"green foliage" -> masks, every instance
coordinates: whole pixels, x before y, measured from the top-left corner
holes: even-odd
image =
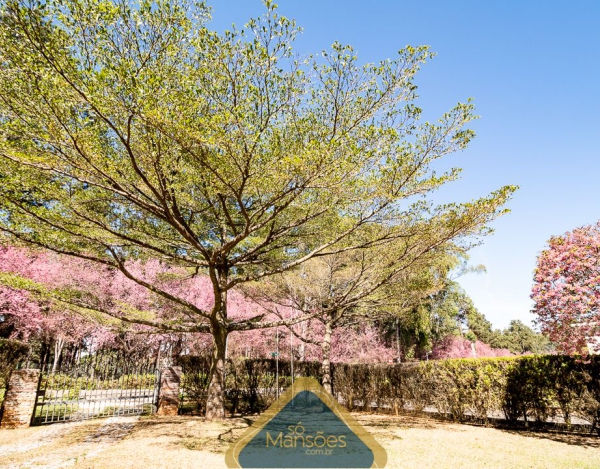
[[[27,354],[29,350],[29,346],[26,344],[16,340],[4,339],[0,338],[0,389],[5,387],[11,372],[17,365]]]
[[[492,325],[483,314],[479,312],[465,292],[463,291],[462,293],[468,306],[465,310],[464,318],[462,318],[469,330],[473,332],[478,340],[487,344],[492,345],[496,348],[501,348],[496,346],[496,338],[497,334],[492,329]]]
[[[299,29],[293,21],[279,15],[274,4],[268,3],[263,16],[250,20],[245,27],[220,34],[205,27],[210,13],[206,5],[192,0],[115,2],[106,0],[67,0],[55,2],[8,0],[0,8],[0,47],[3,63],[0,73],[0,179],[0,228],[27,243],[69,253],[126,271],[125,261],[141,257],[158,257],[169,264],[208,270],[219,277],[218,291],[285,270],[317,254],[420,235],[438,241],[488,234],[487,224],[507,211],[502,207],[516,189],[509,185],[473,202],[435,207],[413,196],[423,196],[459,177],[459,168],[436,174],[433,166],[444,156],[465,149],[475,132],[466,127],[475,117],[472,102],[459,103],[433,123],[420,121],[421,110],[412,103],[416,98],[415,74],[433,55],[427,46],[401,48],[396,58],[362,65],[351,47],[337,43],[319,58],[295,59],[292,46]],[[367,240],[374,224],[384,227],[376,240]],[[189,309],[194,308],[154,288],[154,292]],[[218,318],[225,327],[226,316]]]
[[[206,405],[207,392],[210,380],[210,358],[203,356],[182,356],[178,358],[178,365],[182,366],[181,389],[181,403],[182,411],[187,409],[199,413],[204,412]]]
[[[474,307],[471,300],[456,282],[449,279],[450,271],[457,267],[457,263],[442,265],[438,271],[432,271],[435,275],[437,284],[435,289],[432,285],[417,285],[415,289],[417,293],[421,289],[429,294],[423,298],[418,298],[410,308],[398,314],[400,320],[396,330],[396,324],[388,322],[387,336],[390,341],[397,332],[404,359],[424,356],[428,352],[441,340],[450,335],[460,335],[461,331],[459,326],[466,316]],[[458,253],[454,259],[454,263],[462,258],[466,261],[466,253]],[[438,256],[439,261],[447,262],[452,258]]]
[[[5,0],[0,6],[0,180],[0,230],[25,243],[82,258],[120,270],[126,276],[180,309],[182,321],[146,320],[134,310],[120,308],[126,320],[173,331],[211,332],[223,360],[227,333],[272,326],[272,322],[231,321],[227,309],[227,292],[239,284],[263,279],[295,267],[313,257],[389,244],[391,261],[405,254],[415,259],[444,242],[455,241],[467,245],[492,232],[487,225],[507,211],[504,206],[517,188],[509,185],[473,201],[436,206],[425,198],[441,186],[459,178],[460,168],[436,173],[438,160],[465,149],[475,134],[467,125],[476,118],[472,101],[458,103],[434,122],[421,122],[414,79],[420,67],[435,55],[425,46],[405,46],[395,58],[361,65],[351,46],[334,43],[329,51],[299,61],[291,48],[300,29],[267,1],[264,15],[221,34],[206,27],[210,9],[196,0],[69,0],[51,1]],[[209,311],[131,271],[128,260],[158,258],[164,263],[210,274],[215,304]],[[78,307],[92,307],[111,316],[111,312],[91,297],[60,298]],[[215,365],[211,399],[218,403],[212,416],[223,416]]]
[[[548,339],[543,335],[534,331],[534,330],[517,319],[510,322],[509,327],[501,332],[495,330],[492,340],[490,344],[496,348],[505,348],[516,354],[522,354],[527,353],[540,354],[547,353],[552,350],[552,345]]]
[[[464,322],[477,339],[497,349],[507,349],[516,354],[523,354],[527,353],[540,354],[548,353],[552,351],[552,345],[547,337],[535,331],[530,327],[518,320],[511,321],[508,328],[504,330],[492,330],[492,324],[486,319],[484,315],[477,310],[468,296],[463,292],[461,292],[467,306],[464,311]]]
[[[514,425],[536,426],[560,416],[569,427],[574,416],[591,422],[593,428],[600,432],[600,357],[591,357],[586,361],[567,356],[545,355],[475,359],[454,359],[392,365],[332,364],[334,393],[350,411],[359,408],[398,412],[402,409],[416,411],[432,408],[456,421],[476,420],[489,423],[501,414]],[[264,410],[275,399],[275,360],[237,360],[228,362],[227,384],[228,408],[233,412],[254,412]],[[195,374],[207,377],[209,362],[201,357],[182,357],[185,377]],[[316,362],[302,362],[295,365],[295,376],[309,376],[320,379],[320,364]],[[206,399],[207,381],[195,388],[196,395],[184,384],[184,400]],[[290,384],[289,362],[279,362],[280,374],[280,388],[284,388]]]

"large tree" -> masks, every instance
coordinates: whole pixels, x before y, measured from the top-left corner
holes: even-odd
[[[450,281],[438,297],[441,301],[436,309],[446,310],[446,316],[455,318],[462,329],[466,327],[466,334],[474,344],[487,344],[493,348],[488,352],[493,353],[494,349],[501,353],[509,351],[514,354],[535,353],[539,354],[546,353],[551,350],[551,345],[546,337],[536,332],[530,327],[518,320],[512,320],[506,330],[492,329],[492,324],[475,306],[472,300],[456,282]],[[477,356],[482,356],[478,351]]]
[[[397,321],[388,321],[385,323],[387,336],[396,343],[398,354],[407,358],[426,357],[442,345],[446,344],[450,338],[461,335],[461,323],[464,323],[466,314],[473,306],[471,300],[454,280],[454,276],[470,270],[465,267],[468,259],[463,253],[457,253],[462,255],[454,259],[450,258],[432,265],[436,274],[435,279],[429,279],[430,275],[423,277],[421,281],[425,288],[418,284],[413,289],[416,296],[401,309],[397,313]]]
[[[491,345],[496,348],[505,348],[516,354],[523,354],[527,353],[542,354],[552,351],[552,345],[547,337],[535,331],[521,321],[517,320],[511,320],[509,327],[501,332],[498,330],[494,341]]]
[[[294,22],[278,15],[268,0],[266,15],[222,34],[207,29],[208,8],[188,0],[56,0],[3,0],[0,13],[0,227],[22,242],[87,259],[114,269],[187,312],[192,319],[176,328],[211,333],[215,342],[206,417],[224,418],[223,379],[226,339],[230,332],[278,325],[289,321],[232,320],[227,314],[227,293],[239,283],[257,280],[293,268],[311,258],[385,243],[405,235],[416,220],[451,225],[475,235],[499,214],[514,188],[508,186],[472,203],[432,207],[419,197],[458,177],[458,169],[437,175],[431,166],[436,160],[465,147],[474,134],[464,126],[473,119],[473,104],[461,102],[434,123],[420,123],[413,77],[431,54],[427,47],[405,47],[395,59],[360,66],[351,47],[335,43],[329,52],[299,60],[290,48],[298,29]],[[148,256],[210,276],[215,303],[207,310],[129,271],[127,260]],[[383,227],[373,238],[367,235],[373,223]]]
[[[564,353],[586,353],[600,349],[600,278],[600,221],[594,225],[584,226],[560,236],[553,236],[548,242],[548,247],[538,256],[534,279],[533,291],[531,296],[535,303],[532,311],[538,316],[537,322],[559,350]]]
[[[340,253],[307,261],[301,268],[283,274],[274,278],[270,289],[257,288],[264,298],[263,307],[280,315],[300,314],[314,317],[297,326],[289,326],[290,332],[305,343],[317,345],[321,348],[322,382],[325,389],[331,392],[331,357],[333,337],[337,330],[354,327],[363,327],[388,318],[400,311],[406,310],[416,302],[441,288],[447,271],[453,264],[452,252],[456,247],[448,243],[448,239],[457,236],[452,230],[447,231],[439,227],[423,227],[412,237],[407,237],[384,246]],[[283,308],[282,312],[277,311],[278,306]]]

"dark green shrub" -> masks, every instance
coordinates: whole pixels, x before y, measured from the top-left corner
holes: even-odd
[[[9,377],[10,373],[27,354],[29,350],[28,345],[17,340],[5,339],[0,338],[0,388],[5,388]]]
[[[595,356],[584,362],[578,362],[582,369],[581,373],[583,377],[584,386],[582,398],[582,404],[577,409],[577,414],[592,423],[593,428],[600,434],[600,356]]]
[[[210,357],[202,356],[183,356],[178,358],[178,365],[182,367],[182,372],[181,391],[182,395],[181,399],[184,406],[191,406],[194,412],[203,413],[206,405],[206,393],[209,384],[210,370]]]

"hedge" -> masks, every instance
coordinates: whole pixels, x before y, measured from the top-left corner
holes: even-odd
[[[348,409],[384,410],[390,412],[431,410],[457,421],[477,420],[486,423],[499,417],[510,423],[523,422],[525,426],[541,424],[563,418],[566,426],[570,426],[574,416],[590,422],[592,430],[600,431],[600,357],[594,356],[583,359],[567,356],[550,355],[501,358],[457,359],[389,365],[332,364],[333,392]],[[231,413],[260,412],[273,402],[276,395],[275,384],[276,360],[237,359],[226,362],[226,407]],[[184,372],[182,393],[183,411],[193,409],[199,412],[204,411],[209,370],[209,359],[204,357],[181,357],[180,362]],[[294,375],[320,378],[320,364],[316,362],[294,363]],[[282,391],[291,383],[289,362],[279,361],[279,386]]]

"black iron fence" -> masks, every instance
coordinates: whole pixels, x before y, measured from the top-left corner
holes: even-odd
[[[291,385],[293,379],[300,377],[312,377],[321,380],[321,364],[317,362],[291,362],[272,359],[232,359],[226,361],[225,378],[225,400],[226,410],[231,414],[242,414],[260,412],[270,406],[284,390]],[[209,383],[210,357],[196,356],[182,356],[177,360],[183,371],[180,399],[180,414],[203,414],[206,406],[207,391]]]
[[[42,370],[32,423],[41,424],[122,415],[140,415],[154,412],[158,395],[159,375],[156,357],[132,357],[120,352],[109,351],[81,356],[78,360],[50,371]]]

